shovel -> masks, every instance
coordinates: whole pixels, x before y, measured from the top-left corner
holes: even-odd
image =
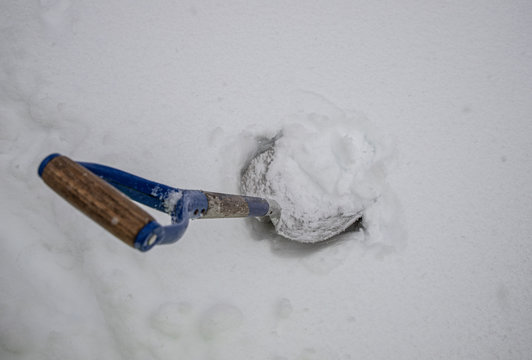
[[[40,163],[38,173],[45,183],[71,204],[125,243],[141,251],[149,251],[154,245],[174,243],[182,237],[191,219],[254,217],[271,221],[280,235],[296,241],[307,242],[316,242],[326,240],[344,231],[362,216],[360,212],[348,214],[340,213],[311,222],[297,218],[291,229],[279,222],[283,211],[275,200],[258,197],[179,189],[145,179],[111,167],[93,163],[77,162],[59,154],[51,154]],[[257,167],[267,169],[274,149],[273,142],[252,158],[242,175],[243,190],[248,191],[265,184],[265,172],[256,172]],[[163,226],[130,199],[171,215],[171,225]]]

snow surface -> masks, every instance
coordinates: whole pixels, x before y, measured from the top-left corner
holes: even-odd
[[[90,1],[1,1],[0,5],[0,216],[3,226],[0,244],[0,359],[9,359],[439,359],[527,359],[532,353],[532,121],[532,33],[532,7],[529,1],[377,2],[373,1],[279,2]],[[278,131],[294,113],[317,112],[297,98],[310,92],[339,108],[358,111],[395,142],[381,199],[369,210],[367,232],[348,232],[331,243],[311,245],[282,240],[260,223],[238,219],[194,221],[179,244],[157,247],[145,254],[130,249],[64,202],[39,180],[35,170],[43,157],[57,151],[79,160],[98,162],[178,187],[238,193],[240,169],[256,146],[255,135]],[[154,214],[163,223],[171,222],[166,214]]]

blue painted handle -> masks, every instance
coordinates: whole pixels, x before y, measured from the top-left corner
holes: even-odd
[[[148,223],[138,234],[134,246],[141,251],[147,251],[156,245],[173,243],[180,239],[186,231],[190,219],[206,218],[260,216],[268,215],[270,211],[270,205],[268,201],[262,198],[205,192],[197,190],[186,190],[172,187],[145,179],[118,169],[94,163],[77,162],[82,166],[110,184],[133,200],[170,215],[172,225],[162,226],[156,222]],[[48,163],[60,154],[52,154],[41,162],[38,172],[41,177]]]

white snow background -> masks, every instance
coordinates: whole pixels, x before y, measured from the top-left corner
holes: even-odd
[[[0,220],[0,359],[531,359],[532,353],[532,7],[531,1],[169,1],[131,1],[5,0],[0,3]],[[37,166],[47,154],[58,151],[76,160],[104,163],[176,187],[237,193],[239,171],[253,145],[251,137],[313,104],[309,98],[362,114],[393,143],[393,158],[381,179],[389,189],[372,216],[375,232],[350,233],[329,244],[315,246],[284,241],[242,219],[194,221],[181,241],[142,254],[124,245],[52,192],[37,176]],[[159,222],[170,223],[168,215],[157,214]],[[303,103],[295,101],[301,94],[310,94]]]

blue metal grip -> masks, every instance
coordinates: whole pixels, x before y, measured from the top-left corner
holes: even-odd
[[[199,208],[207,208],[207,200],[205,196],[201,191],[187,190],[182,190],[181,193],[183,195],[172,204],[173,208],[169,212],[171,216],[172,225],[162,226],[155,222],[149,223],[137,236],[137,240],[134,247],[142,251],[146,251],[159,244],[169,244],[174,243],[182,237],[188,226],[190,219],[201,216]],[[165,201],[173,199],[171,197]]]
[[[167,200],[170,197],[175,197],[180,195],[174,195],[182,193],[182,190],[145,179],[118,169],[94,163],[77,162],[125,194],[132,199],[157,210],[168,213],[169,204]]]
[[[155,209],[171,215],[172,225],[162,226],[155,222],[149,223],[139,233],[135,242],[135,247],[142,251],[146,251],[159,244],[168,244],[173,243],[180,239],[186,231],[190,219],[199,218],[206,210],[208,206],[207,198],[201,191],[193,190],[183,190],[145,179],[118,169],[94,163],[78,162],[83,166],[103,179],[133,200]]]
[[[157,244],[159,239],[158,239],[161,231],[159,230],[163,227],[158,223],[154,221],[145,225],[139,232],[136,237],[134,244],[135,248],[141,251],[147,251]]]

